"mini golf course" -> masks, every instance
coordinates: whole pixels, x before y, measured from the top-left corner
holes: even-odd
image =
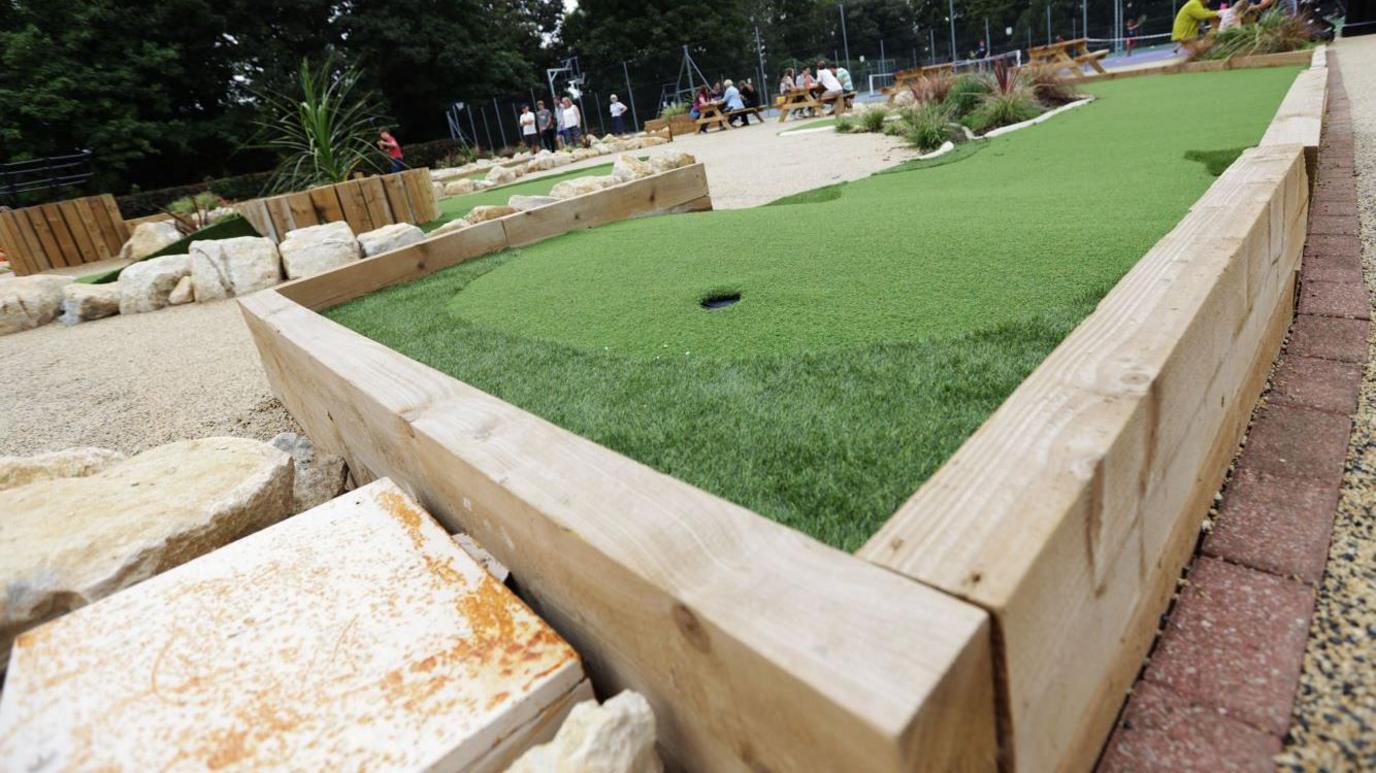
[[[933,162],[912,162],[860,181],[808,192],[766,207],[631,220],[479,259],[332,309],[329,316],[375,340],[628,456],[848,551],[855,549],[936,469],[1208,187],[1222,157],[1258,141],[1297,70],[1278,68],[1128,79],[1089,86],[1100,101],[1032,128],[968,147]]]

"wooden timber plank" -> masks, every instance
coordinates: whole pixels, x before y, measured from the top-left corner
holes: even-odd
[[[429,222],[436,219],[440,216],[438,206],[434,199],[433,186],[429,179],[429,169],[411,170],[400,173],[409,199],[411,208],[417,218],[417,224]]]
[[[95,209],[102,206],[92,197],[86,197],[72,201],[75,211],[90,239],[94,250],[94,255],[87,260],[107,259],[116,256],[119,248],[111,249]]]
[[[336,186],[320,186],[309,190],[309,194],[318,216],[319,224],[342,221],[346,220]]]
[[[73,265],[79,265],[97,260],[101,257],[96,250],[95,243],[74,201],[68,200],[55,203],[76,246],[77,262]]]
[[[673,208],[702,197],[708,190],[704,165],[698,163],[665,174],[655,175],[530,210],[499,218],[505,226],[509,244],[514,247],[527,245],[577,228],[591,228],[646,213]]]
[[[280,243],[282,236],[276,233],[275,227],[265,205],[261,199],[237,203],[234,208],[261,235]]]
[[[996,629],[1010,763],[1024,770],[1088,769],[1150,642],[1151,627],[1141,624],[1164,611],[1162,589],[1174,582],[1192,539],[1220,480],[1260,387],[1252,373],[1269,365],[1277,339],[1274,327],[1290,300],[1285,294],[1298,263],[1306,199],[1304,166],[1298,145],[1251,149],[1218,180],[1180,224],[1143,258],[1084,321],[859,552],[861,556],[977,604],[992,612]]]
[[[81,264],[81,256],[74,240],[62,216],[60,208],[54,203],[40,205],[33,209],[37,210],[48,226],[58,248],[61,264],[66,267],[77,266]]]
[[[390,208],[387,204],[385,191],[379,176],[371,176],[358,181],[357,182],[374,228],[378,228],[394,223]]]
[[[337,192],[344,213],[344,217],[355,234],[362,233],[373,229],[372,222],[365,204],[357,181],[348,181],[334,186]]]
[[[285,198],[294,224],[298,228],[321,224],[321,222],[308,192],[299,192],[286,195]]]
[[[40,207],[30,207],[15,211],[28,220],[31,228],[41,244],[43,259],[46,265],[43,270],[62,267],[66,265],[63,259],[61,249]]]
[[[1311,67],[1296,77],[1261,140],[1260,145],[1277,145],[1298,144],[1304,147],[1307,168],[1312,179],[1317,168],[1317,159],[1323,120],[1326,105],[1328,72],[1326,67]]]
[[[13,225],[19,237],[25,244],[29,261],[37,272],[46,271],[53,267],[51,261],[46,257],[43,244],[32,222],[23,211],[12,211]]]
[[[401,177],[395,174],[381,176],[387,202],[392,214],[393,222],[400,223],[415,223],[420,222],[410,204],[405,185]]]
[[[28,246],[22,236],[17,232],[17,224],[12,212],[0,210],[0,248],[5,254],[10,263],[11,269],[17,275],[22,276],[36,273],[38,270],[29,253]]]
[[[269,290],[239,300],[275,391],[321,447],[345,455],[360,482],[386,474],[413,494],[449,527],[463,527],[518,575],[540,613],[577,648],[602,692],[638,689],[655,708],[659,744],[673,767],[696,770],[832,770],[991,769],[996,765],[988,623],[979,609],[836,550],[594,444],[354,333]]]
[[[285,240],[288,234],[297,227],[294,221],[286,196],[275,196],[261,200],[273,224],[274,229],[281,239]]]
[[[118,254],[123,245],[130,236],[131,228],[123,218],[113,196],[106,193],[92,199],[92,208],[95,213],[102,232],[111,248],[113,254]]]

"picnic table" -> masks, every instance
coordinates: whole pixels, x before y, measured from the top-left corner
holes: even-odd
[[[908,90],[921,79],[938,74],[954,74],[954,63],[943,63],[945,64],[929,65],[901,70],[896,73],[894,84],[881,90],[887,95],[888,104],[892,104],[896,95],[902,91]]]
[[[1106,73],[1099,61],[1109,53],[1108,49],[1090,51],[1087,38],[1071,39],[1029,49],[1030,65],[1047,65],[1059,69],[1068,69],[1077,77],[1083,77],[1082,65],[1089,64],[1098,74]]]
[[[695,121],[700,128],[710,128],[714,124],[719,126],[723,129],[727,129],[731,128],[728,122],[728,117],[722,110],[722,102],[718,101],[711,101],[703,104],[698,119]]]
[[[795,110],[806,110],[811,114],[817,114],[826,103],[834,103],[832,115],[839,115],[847,111],[850,100],[856,96],[855,92],[844,92],[836,97],[826,98],[815,96],[809,91],[801,89],[794,89],[780,96],[776,101],[776,107],[781,111],[779,119],[781,123],[786,121]]]

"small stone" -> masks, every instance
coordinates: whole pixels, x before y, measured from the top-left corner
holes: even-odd
[[[491,188],[495,187],[495,183],[485,180],[474,181],[474,189],[477,191],[487,190]]]
[[[615,184],[616,180],[609,175],[607,176],[594,176],[582,177],[557,183],[549,192],[549,196],[558,199],[566,199],[598,191]]]
[[[654,749],[655,737],[654,716],[649,704],[643,696],[631,691],[625,691],[600,706],[593,700],[575,705],[552,741],[528,750],[508,769],[507,773],[658,773],[663,769]]]
[[[517,211],[509,206],[489,205],[477,206],[467,214],[466,219],[472,224],[476,224],[513,214]]]
[[[126,458],[124,454],[113,450],[91,447],[75,447],[26,457],[14,456],[0,456],[0,490],[8,489],[38,481],[62,478],[84,477],[98,472]]]
[[[480,564],[499,582],[505,583],[509,575],[509,569],[499,561],[490,553],[465,533],[455,533],[452,537],[456,544]]]
[[[0,284],[0,336],[34,328],[47,324],[55,319],[62,307],[64,295],[63,286],[72,282],[72,278],[52,275],[37,275],[7,280]]]
[[[181,278],[167,298],[168,305],[182,305],[195,301],[194,288],[190,275]]]
[[[508,206],[516,211],[527,211],[555,203],[560,200],[550,196],[512,195],[508,201]]]
[[[121,292],[117,283],[99,284],[87,284],[74,282],[62,287],[63,295],[61,321],[65,324],[69,325],[119,314]]]
[[[308,437],[292,432],[284,432],[273,438],[268,444],[292,456],[294,471],[293,496],[293,513],[303,512],[332,499],[342,493],[345,487],[346,468],[344,460],[339,456],[316,450]]]
[[[190,262],[194,296],[198,302],[203,302],[252,293],[275,285],[281,281],[282,261],[277,245],[267,237],[237,237],[231,239],[196,241],[191,244]]]
[[[128,266],[120,273],[118,284],[120,291],[120,314],[152,312],[168,305],[170,295],[181,279],[190,274],[190,257],[186,255],[170,255],[145,260]]]
[[[379,228],[359,235],[358,242],[365,256],[369,257],[391,251],[424,240],[426,234],[420,228],[412,224],[404,223],[397,223]]]
[[[679,151],[672,151],[651,157],[649,162],[656,174],[687,166],[697,163],[695,157],[688,153]]]
[[[432,237],[460,230],[471,226],[473,224],[465,218],[457,218],[447,222],[430,232],[429,236]]]
[[[351,263],[361,257],[362,251],[348,222],[338,221],[290,231],[279,247],[282,255],[282,263],[288,279],[293,279],[313,275]]]
[[[183,236],[178,230],[174,221],[170,220],[164,220],[138,224],[129,238],[121,248],[118,257],[124,260],[138,261],[180,240]]]
[[[627,182],[654,174],[654,170],[651,165],[630,155],[621,155],[615,161],[611,176],[619,183]]]
[[[498,165],[500,166],[493,166],[488,172],[485,179],[494,185],[498,185],[507,184],[516,180],[517,176],[516,172],[510,168]]]
[[[443,187],[443,195],[447,196],[462,195],[473,192],[475,188],[475,181],[468,178],[462,178],[445,183]]]

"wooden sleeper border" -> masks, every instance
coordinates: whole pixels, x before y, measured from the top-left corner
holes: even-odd
[[[275,392],[317,443],[346,457],[359,482],[390,475],[451,528],[466,530],[509,566],[539,611],[584,654],[590,675],[604,693],[632,687],[650,697],[659,723],[661,750],[673,766],[709,770],[1085,769],[1093,762],[1138,667],[1291,318],[1308,201],[1304,146],[1290,141],[1248,150],[994,414],[854,557],[588,441],[327,320],[318,310],[480,255],[632,216],[711,206],[704,173],[698,164],[468,228],[240,300]],[[1313,94],[1292,94],[1284,104],[1314,106]],[[1309,77],[1291,89],[1311,90],[1324,81]]]

